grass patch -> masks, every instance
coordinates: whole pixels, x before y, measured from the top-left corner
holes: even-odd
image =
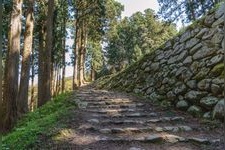
[[[33,112],[29,113],[22,118],[17,124],[13,130],[8,134],[3,136],[3,149],[13,149],[17,150],[26,149],[35,145],[35,143],[39,142],[37,137],[43,134],[49,136],[52,134],[54,128],[56,127],[59,120],[67,116],[68,116],[69,112],[68,110],[76,107],[76,104],[71,102],[69,99],[72,94],[68,92],[66,93],[60,94],[60,95],[56,97],[51,101],[50,101],[42,107],[37,109]],[[63,126],[61,123],[59,124]]]

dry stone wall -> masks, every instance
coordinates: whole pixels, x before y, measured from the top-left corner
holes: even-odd
[[[183,33],[168,41],[161,47],[152,53],[146,56],[140,61],[118,75],[111,78],[104,86],[105,87],[122,89],[128,92],[133,92],[142,94],[148,97],[152,100],[156,100],[164,104],[172,105],[181,110],[187,111],[195,116],[202,116],[207,118],[211,117],[218,118],[222,118],[223,104],[223,97],[224,81],[223,77],[224,73],[223,57],[224,53],[223,48],[224,50],[224,5],[218,9],[210,12],[203,18],[191,26]]]

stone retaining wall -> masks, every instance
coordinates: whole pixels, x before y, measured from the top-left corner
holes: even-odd
[[[142,94],[150,98],[150,99],[159,101],[163,104],[172,105],[179,109],[187,111],[195,116],[212,117],[221,118],[223,101],[224,78],[223,80],[224,72],[223,58],[224,52],[223,53],[224,45],[224,32],[223,28],[224,24],[224,5],[218,9],[208,14],[193,25],[192,25],[183,33],[165,43],[162,47],[158,49],[154,52],[146,56],[140,61],[110,80],[104,85],[106,87],[123,89],[129,92],[133,92]]]

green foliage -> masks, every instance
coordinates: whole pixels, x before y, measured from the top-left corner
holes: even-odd
[[[158,20],[153,10],[149,9],[145,9],[144,13],[138,12],[134,14],[130,17],[126,17],[122,20],[118,20],[112,24],[106,34],[106,40],[107,44],[105,57],[106,56],[108,64],[114,66],[118,70],[124,69],[128,65],[130,65],[140,59],[142,55],[146,55],[160,46],[166,41],[176,34],[176,30],[174,25],[168,25],[164,22]]]
[[[37,109],[33,112],[27,114],[20,120],[12,131],[12,132],[8,134],[3,136],[3,149],[19,149],[17,150],[27,149],[30,147],[36,145],[34,144],[38,142],[38,137],[42,135],[43,134],[48,136],[53,133],[51,132],[53,127],[55,127],[59,119],[68,116],[69,111],[67,111],[71,108],[73,108],[76,106],[68,99],[71,95],[71,93],[64,93],[56,97],[51,101],[50,101],[42,107]]]
[[[159,6],[160,4],[160,9],[158,13],[160,17],[169,22],[174,22],[179,20],[183,23],[188,23],[195,20],[203,15],[212,8],[216,6],[219,2],[220,1],[210,0],[178,0],[180,1],[174,0],[158,0]]]

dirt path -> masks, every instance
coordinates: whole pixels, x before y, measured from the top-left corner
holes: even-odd
[[[79,99],[79,110],[73,110],[74,116],[68,120],[66,129],[62,130],[60,134],[53,138],[54,146],[51,143],[51,148],[46,146],[45,149],[63,149],[86,150],[202,150],[215,150],[223,149],[220,142],[220,139],[222,135],[220,123],[204,122],[191,116],[179,111],[165,110],[148,102],[143,99],[124,93],[100,90],[96,90],[86,87],[84,87],[75,93],[75,99]]]

